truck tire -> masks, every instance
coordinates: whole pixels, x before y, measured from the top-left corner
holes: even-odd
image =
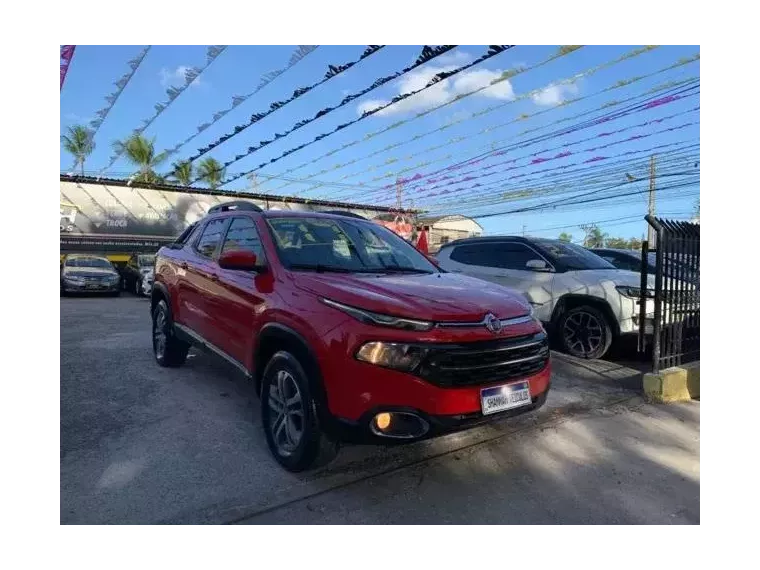
[[[165,300],[161,299],[156,305],[153,312],[153,348],[156,361],[161,367],[179,367],[185,362],[190,346],[176,337],[173,330],[170,310]]]
[[[579,358],[590,359],[598,359],[604,356],[612,343],[613,332],[608,319],[604,313],[598,309],[589,305],[582,305],[571,309],[562,314],[559,320],[556,332],[562,351]]]
[[[261,406],[261,418],[268,446],[275,459],[288,471],[299,472],[325,465],[335,458],[339,448],[338,443],[327,436],[320,426],[316,400],[313,396],[310,382],[304,369],[295,356],[286,351],[279,351],[272,356],[263,372]]]

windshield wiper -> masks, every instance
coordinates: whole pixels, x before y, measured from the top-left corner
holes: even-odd
[[[342,267],[319,264],[290,264],[288,268],[294,269],[309,270],[319,272],[329,272],[348,273],[352,273],[356,271]]]

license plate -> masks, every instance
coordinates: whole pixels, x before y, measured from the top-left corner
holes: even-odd
[[[103,286],[99,284],[86,284],[85,288],[88,289],[101,289]]]
[[[481,389],[481,401],[483,414],[487,415],[531,404],[530,388],[528,382],[518,382],[510,384]]]

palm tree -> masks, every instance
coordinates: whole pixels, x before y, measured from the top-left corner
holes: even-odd
[[[163,153],[156,155],[155,151],[154,140],[149,140],[141,135],[136,133],[124,141],[117,141],[113,143],[114,148],[118,153],[123,153],[130,162],[139,167],[139,171],[133,176],[133,180],[137,182],[152,183],[160,183],[164,181],[162,177],[157,174],[154,169],[167,158],[167,154]]]
[[[207,158],[200,163],[197,168],[199,180],[207,183],[213,190],[219,187],[225,177],[226,169],[215,158]]]
[[[174,163],[171,175],[181,186],[190,186],[193,181],[194,172],[193,171],[193,166],[191,162],[187,160],[183,160]]]
[[[75,161],[74,168],[79,164],[81,171],[81,175],[84,176],[84,163],[87,157],[93,152],[95,145],[93,138],[93,132],[82,125],[68,126],[68,134],[61,136],[61,138],[64,149],[74,157]]]

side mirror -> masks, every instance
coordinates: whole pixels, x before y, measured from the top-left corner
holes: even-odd
[[[224,269],[249,271],[262,269],[257,262],[257,257],[253,252],[246,250],[232,250],[221,254],[218,262],[220,267]]]
[[[526,262],[526,268],[530,270],[539,271],[549,271],[550,269],[547,263],[542,259],[531,259]]]

